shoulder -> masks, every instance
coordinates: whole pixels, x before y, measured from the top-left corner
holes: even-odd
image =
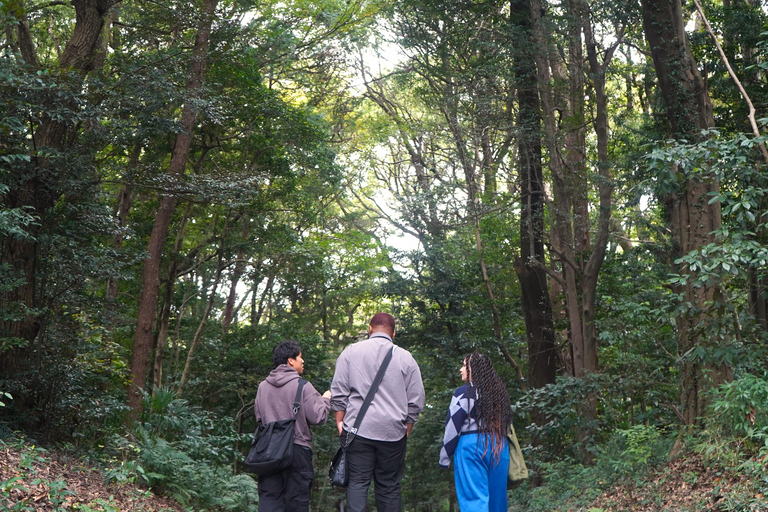
[[[302,391],[303,394],[312,393],[317,393],[316,389],[311,382],[307,380],[302,378],[305,382],[304,387]]]
[[[313,385],[311,382],[307,381],[302,391],[302,400],[313,400],[322,399],[321,395]]]
[[[366,340],[357,341],[345,347],[340,355],[340,358],[347,358],[352,356],[367,349],[367,344],[370,340],[366,339]]]
[[[466,396],[467,394],[467,385],[465,384],[456,389],[453,396],[457,398],[462,398]]]
[[[394,349],[393,353],[393,357],[397,357],[401,362],[403,364],[407,366],[411,366],[418,370],[418,364],[413,356],[410,351],[397,345],[393,345]]]

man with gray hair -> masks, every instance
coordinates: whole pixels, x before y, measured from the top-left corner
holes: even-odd
[[[419,367],[409,351],[394,345],[395,319],[387,313],[377,313],[370,321],[369,338],[348,346],[338,358],[331,387],[331,408],[335,415],[341,443],[345,443],[368,392],[387,352],[392,351],[392,358],[354,439],[347,449],[347,460],[349,467],[349,485],[347,491],[348,512],[364,512],[367,508],[367,495],[371,480],[375,480],[375,497],[378,512],[402,512],[400,481],[404,475],[404,470],[407,438],[425,404],[425,394]]]

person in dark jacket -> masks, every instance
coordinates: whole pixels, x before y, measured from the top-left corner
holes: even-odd
[[[330,391],[320,394],[308,381],[304,386],[301,397],[301,406],[296,415],[294,435],[293,465],[282,472],[272,475],[259,477],[258,483],[259,501],[258,512],[308,512],[311,488],[314,477],[312,461],[312,436],[309,425],[321,425],[326,422],[330,406]],[[298,388],[300,375],[304,373],[304,362],[300,345],[296,341],[286,340],[277,345],[273,351],[273,362],[276,367],[258,387],[254,409],[257,421],[264,424],[274,421],[292,418],[293,414],[293,404]]]

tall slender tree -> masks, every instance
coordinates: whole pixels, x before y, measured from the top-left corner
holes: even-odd
[[[525,317],[528,348],[528,379],[532,388],[540,388],[555,381],[560,363],[556,348],[553,314],[550,300],[544,240],[546,207],[545,187],[542,164],[542,151],[541,108],[534,48],[535,44],[532,32],[532,7],[530,1],[520,0],[511,3],[511,15],[515,44],[509,43],[513,47],[515,78],[518,107],[517,138],[521,211],[520,218],[520,256],[514,263],[521,287],[522,304]]]
[[[176,197],[170,193],[166,193],[161,196],[159,205],[147,248],[147,254],[142,275],[142,286],[131,363],[131,388],[129,392],[129,405],[134,419],[139,412],[141,407],[141,391],[145,388],[153,337],[153,327],[157,304],[157,297],[160,280],[160,264],[166,237],[176,203]],[[200,19],[194,43],[186,87],[186,100],[182,108],[180,123],[181,130],[176,139],[167,173],[172,178],[183,176],[189,157],[197,113],[195,98],[200,92],[203,84],[212,25],[218,0],[205,0],[201,8]]]

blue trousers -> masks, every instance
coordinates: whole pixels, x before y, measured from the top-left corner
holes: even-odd
[[[502,439],[500,456],[494,465],[492,438],[476,433],[461,435],[453,458],[455,483],[460,512],[507,512],[507,475],[509,463],[509,454],[506,437]]]

